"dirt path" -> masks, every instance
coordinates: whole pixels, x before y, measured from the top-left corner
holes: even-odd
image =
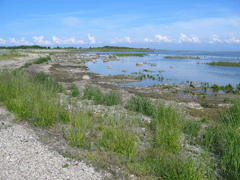
[[[104,174],[95,171],[92,166],[87,166],[85,163],[65,158],[53,150],[49,150],[49,147],[40,142],[39,139],[33,130],[26,127],[20,124],[14,123],[14,115],[7,111],[4,107],[0,107],[0,124],[1,122],[0,131],[0,179],[3,180],[43,179],[52,179],[62,180],[69,179],[73,180],[78,179],[85,179],[83,180],[92,179],[90,180],[99,179],[103,179]],[[64,165],[69,167],[64,167]]]

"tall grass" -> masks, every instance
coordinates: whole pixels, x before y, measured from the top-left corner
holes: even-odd
[[[228,109],[227,112],[221,113],[219,115],[219,122],[208,127],[203,135],[202,140],[203,145],[204,145],[218,157],[218,164],[220,171],[221,176],[227,179],[240,179],[240,136],[239,132],[240,122],[240,101],[236,101],[233,106]]]
[[[52,81],[45,81],[45,87],[39,84],[37,76],[33,78],[26,77],[23,72],[17,71],[13,74],[12,72],[6,70],[0,71],[0,100],[4,102],[6,107],[11,111],[15,113],[18,118],[28,120],[32,124],[37,126],[48,127],[53,126],[56,121],[66,121],[69,119],[66,115],[67,113],[63,106],[60,105],[60,101],[58,95],[58,88],[55,88],[57,84]],[[64,118],[63,114],[65,114]]]
[[[132,96],[129,100],[127,105],[126,108],[133,111],[136,111],[148,116],[153,116],[155,111],[155,107],[151,100],[149,99],[151,98],[148,98],[140,96]]]
[[[109,106],[120,104],[121,100],[120,94],[119,94],[115,91],[112,90],[110,93],[106,93],[104,94],[100,89],[92,87],[93,86],[86,86],[84,90],[84,93],[82,97],[84,99],[94,100],[95,104],[101,104]]]
[[[119,127],[110,126],[108,127],[103,128],[102,133],[102,135],[98,142],[100,146],[101,146],[105,147],[105,150],[110,151],[116,152],[124,155],[128,158],[130,158],[135,154],[136,150],[135,142],[136,140],[135,136],[131,130],[127,130]]]

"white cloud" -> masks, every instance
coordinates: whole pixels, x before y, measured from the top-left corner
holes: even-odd
[[[22,39],[18,40],[17,40],[14,38],[8,38],[10,39],[10,43],[14,44],[23,45],[34,45],[32,43],[28,41],[23,37]]]
[[[211,44],[212,44],[216,42],[222,43],[222,42],[218,37],[217,35],[213,35],[211,39],[212,40],[208,42]]]
[[[131,43],[130,37],[124,37],[125,42],[130,43]]]
[[[126,42],[129,43],[133,42],[130,40],[130,37],[124,37],[124,39],[120,39],[116,38],[115,39],[110,41],[110,44],[114,44]]]
[[[142,41],[147,42],[149,42],[149,40],[150,39],[146,38]]]
[[[52,36],[53,42],[56,44],[84,44],[84,41],[82,40],[77,41],[74,37],[73,37],[63,40],[54,36]]]
[[[6,42],[6,40],[0,38],[0,44],[5,44]]]
[[[89,39],[91,44],[95,44],[96,42],[95,37],[91,37],[89,33],[88,36]]]
[[[180,40],[179,38],[178,43],[187,42],[200,43],[201,42],[197,36],[193,35],[192,36],[191,38],[186,36],[185,34],[181,33]]]
[[[164,36],[164,37],[159,34],[160,35],[155,35],[158,39],[159,41],[163,41],[167,43],[171,43],[173,41],[169,39],[168,40],[167,36]]]
[[[240,39],[235,39],[237,38],[233,37],[230,39],[225,41],[228,43],[240,43]]]
[[[35,43],[41,45],[52,45],[52,43],[50,41],[46,40],[44,42],[43,37],[43,36],[38,37],[36,36],[31,37],[33,38]]]

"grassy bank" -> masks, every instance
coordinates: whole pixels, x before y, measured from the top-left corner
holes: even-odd
[[[240,67],[240,62],[236,62],[222,61],[213,61],[209,63],[205,63],[205,64],[213,66],[220,66],[235,67]]]

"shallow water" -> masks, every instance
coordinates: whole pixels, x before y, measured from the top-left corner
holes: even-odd
[[[98,59],[96,65],[92,62],[87,62],[86,65],[89,69],[89,71],[106,75],[118,75],[123,74],[130,75],[134,72],[140,72],[144,69],[149,69],[153,72],[142,72],[145,74],[153,75],[156,79],[155,80],[149,79],[142,80],[141,82],[137,82],[126,84],[127,85],[131,85],[144,86],[157,84],[161,83],[168,84],[179,84],[184,83],[187,81],[192,82],[190,81],[204,82],[208,82],[210,86],[213,84],[224,85],[224,86],[230,83],[234,86],[240,83],[240,68],[231,67],[213,66],[202,64],[203,63],[214,61],[240,61],[239,56],[240,58],[240,52],[212,52],[190,51],[157,51],[153,52],[146,52],[150,56],[140,57],[119,57],[120,61],[110,61],[107,63],[103,63],[101,59]],[[195,57],[200,56],[200,59],[170,59],[162,58],[165,56],[191,56]],[[155,63],[157,66],[152,66],[148,64],[144,64],[140,67],[135,66],[137,62],[142,62]],[[164,77],[163,81],[161,82],[157,80],[158,76],[160,77]],[[128,72],[124,73],[121,71],[125,68]],[[111,69],[107,69],[107,65],[111,65]],[[158,73],[159,70],[164,72]],[[125,63],[121,63],[122,60]],[[170,68],[171,65],[174,68]]]

